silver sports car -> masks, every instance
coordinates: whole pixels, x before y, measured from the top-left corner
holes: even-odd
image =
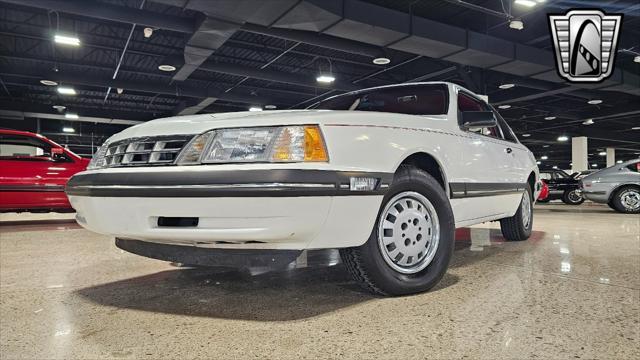
[[[636,214],[640,213],[640,159],[636,159],[607,168],[585,177],[581,181],[581,187],[584,197],[589,200],[600,203],[606,203],[613,209],[621,213]]]

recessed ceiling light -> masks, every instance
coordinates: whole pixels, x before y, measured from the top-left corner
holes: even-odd
[[[59,86],[57,89],[58,93],[65,95],[76,95],[76,90],[75,92],[74,88],[69,87],[65,87]]]
[[[520,5],[527,7],[534,7],[537,3],[536,1],[530,0],[515,0],[514,3]]]
[[[58,84],[57,82],[50,80],[42,79],[44,80],[40,80],[40,83],[47,86],[57,86]]]
[[[589,119],[581,123],[584,125],[590,125],[594,124],[594,123],[593,119]]]
[[[603,152],[599,152],[599,155],[602,156],[606,156],[607,154],[604,150]]]
[[[390,63],[392,61],[388,58],[384,57],[379,57],[374,59],[373,58],[373,63],[377,65],[385,65]]]
[[[74,36],[70,36],[60,35],[56,34],[54,37],[54,41],[59,44],[75,46],[80,46],[80,39]]]
[[[75,131],[75,129],[71,127],[63,127],[62,131],[66,133],[74,133]]]
[[[66,108],[66,106],[60,105],[56,105],[52,106],[54,109],[60,112],[64,111]]]
[[[254,106],[253,106],[249,108],[249,111],[254,112],[264,111],[262,107]]]
[[[175,66],[166,64],[161,64],[163,65],[159,65],[158,68],[159,70],[167,72],[171,72],[176,70],[176,68]]]
[[[521,135],[524,137],[529,137],[532,135],[528,133],[526,133]]]
[[[543,119],[545,120],[554,120],[557,118],[554,116],[548,116]]]
[[[332,83],[335,81],[335,77],[332,75],[320,75],[316,78],[317,82],[324,83]]]
[[[543,157],[542,155],[540,159],[543,160],[547,160],[548,158],[548,156],[544,155]]]
[[[509,89],[515,87],[515,84],[507,83],[509,84],[503,84],[499,85],[499,88],[502,89]]]
[[[514,19],[509,21],[509,27],[512,29],[518,30],[522,30],[524,28],[524,24],[522,20],[518,19]]]
[[[564,136],[559,136],[557,139],[558,141],[563,142],[568,141],[569,138],[568,137],[563,135]]]
[[[65,118],[70,119],[77,119],[79,118],[78,114],[74,113],[66,113],[65,116]]]
[[[275,109],[278,107],[275,105],[266,105],[265,104],[264,109],[271,110]]]
[[[603,100],[597,99],[592,99],[594,100],[590,100],[589,99],[588,104],[594,105],[597,105],[603,103]]]

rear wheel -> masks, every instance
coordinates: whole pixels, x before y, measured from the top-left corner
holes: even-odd
[[[624,186],[615,192],[611,201],[612,207],[617,211],[623,213],[632,214],[636,214],[640,213],[640,188],[635,186]]]
[[[385,196],[371,235],[367,242],[359,247],[341,249],[340,253],[343,261],[355,280],[371,292],[382,295],[403,295],[426,291],[436,285],[444,275],[453,252],[454,238],[454,220],[449,201],[443,188],[432,176],[424,171],[411,166],[402,166],[395,175],[393,183]]]
[[[578,205],[582,204],[585,200],[577,189],[573,189],[575,190],[566,190],[563,195],[562,197],[562,201],[566,204],[571,205]]]
[[[500,220],[501,230],[504,237],[507,241],[522,241],[528,239],[530,236],[532,231],[533,217],[533,207],[531,187],[527,184],[525,191],[522,196],[520,205],[515,215],[511,217],[502,219]]]

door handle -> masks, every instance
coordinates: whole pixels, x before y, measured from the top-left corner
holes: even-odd
[[[513,149],[509,147],[505,149],[505,151],[507,154],[511,154],[513,150],[511,150]]]

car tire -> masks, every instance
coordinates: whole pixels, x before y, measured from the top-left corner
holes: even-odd
[[[533,208],[532,193],[530,185],[527,184],[519,206],[514,216],[500,220],[501,230],[504,238],[508,241],[522,241],[527,239],[531,236],[533,221]]]
[[[366,289],[375,294],[387,296],[399,296],[427,291],[438,283],[446,272],[454,247],[455,222],[449,200],[441,184],[427,172],[412,166],[402,165],[396,173],[393,181],[384,197],[369,239],[363,246],[340,249],[341,258],[354,279]]]
[[[584,197],[579,194],[576,189],[572,190],[567,190],[563,193],[562,200],[565,204],[572,205],[578,205],[582,204],[585,200]]]
[[[630,214],[640,214],[640,187],[636,186],[623,186],[615,192],[611,200],[612,207],[617,211],[621,213]]]

